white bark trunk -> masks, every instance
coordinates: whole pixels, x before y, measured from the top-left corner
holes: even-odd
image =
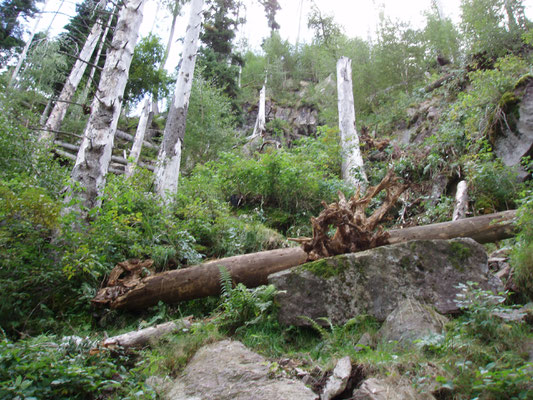
[[[446,16],[444,10],[443,5],[441,0],[434,0],[435,5],[437,9],[438,14],[440,19],[442,20],[446,19]]]
[[[260,92],[260,97],[259,102],[258,113],[256,121],[252,135],[248,138],[251,140],[259,136],[263,136],[266,128],[266,88],[264,84]]]
[[[453,213],[452,222],[457,220],[466,218],[466,214],[468,209],[468,200],[469,202],[468,193],[468,186],[467,182],[463,180],[459,182],[455,198],[456,202],[455,203],[455,207]]]
[[[141,114],[137,128],[135,137],[133,145],[128,158],[128,163],[125,170],[125,176],[130,177],[133,173],[135,167],[138,163],[140,156],[149,118],[151,103],[150,98],[146,98]]]
[[[116,5],[110,14],[106,25],[99,44],[96,55],[94,59],[95,60],[90,72],[85,86],[79,98],[78,103],[81,104],[85,104],[96,72],[97,66],[101,56],[101,54],[105,45],[106,38],[108,34],[116,8]]]
[[[113,143],[119,116],[121,111],[123,94],[128,78],[129,69],[138,35],[139,28],[142,21],[142,10],[146,0],[128,0],[124,5],[120,13],[110,49],[108,53],[95,98],[92,103],[92,111],[87,124],[74,168],[71,176],[73,181],[77,182],[82,190],[77,193],[82,201],[82,205],[90,209],[100,204],[100,196],[104,186],[106,177],[111,159]],[[67,195],[67,202],[72,194]]]
[[[15,83],[17,77],[22,65],[26,59],[30,46],[37,31],[38,26],[42,17],[42,12],[38,14],[38,15],[33,28],[20,56],[16,66],[13,72],[9,82],[9,87],[13,87]],[[45,10],[48,3],[48,0],[44,5],[42,10]]]
[[[182,319],[182,320],[163,323],[158,325],[112,337],[104,340],[102,344],[103,347],[114,347],[118,346],[126,348],[141,347],[146,345],[164,335],[170,333],[177,332],[181,330],[185,330],[190,328],[192,324],[188,319]]]
[[[205,0],[192,0],[189,21],[186,32],[182,57],[182,64],[178,76],[173,102],[170,108],[158,157],[155,178],[155,186],[158,194],[164,201],[168,200],[167,194],[171,196],[176,193],[178,184],[182,144],[185,133],[186,120],[198,46],[198,41],[202,20],[202,10]]]
[[[39,140],[45,147],[47,141],[50,145],[54,136],[53,131],[58,131],[65,116],[70,103],[85,72],[87,66],[99,40],[103,30],[101,17],[99,17],[94,24],[76,61],[50,114],[45,125],[45,130],[41,131]],[[102,1],[97,8],[97,12],[100,7],[104,5]]]
[[[341,57],[337,64],[337,78],[338,100],[339,126],[341,137],[342,159],[342,178],[348,184],[359,188],[362,190],[366,187],[367,181],[362,157],[359,145],[359,139],[355,127],[355,115],[353,94],[352,79],[351,60],[346,57]]]

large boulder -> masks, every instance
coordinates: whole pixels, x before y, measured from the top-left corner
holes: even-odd
[[[413,341],[432,335],[442,334],[444,329],[444,325],[448,322],[447,318],[439,314],[431,307],[412,299],[407,299],[401,301],[396,308],[386,319],[379,332],[380,338],[385,341],[396,341],[401,345],[407,346],[411,345]]]
[[[401,300],[411,298],[432,306],[442,315],[460,311],[454,300],[459,290],[456,286],[460,283],[478,282],[481,289],[498,291],[502,289],[501,281],[489,274],[487,262],[487,255],[483,247],[472,239],[465,239],[415,241],[376,248],[362,252],[342,255],[309,263],[269,276],[269,283],[273,284],[280,291],[275,300],[279,306],[279,318],[281,323],[296,325],[309,325],[308,317],[321,323],[320,318],[326,318],[334,324],[341,324],[358,315],[367,314],[382,322],[396,308]]]
[[[291,380],[284,378],[274,378],[269,375],[269,364],[265,358],[249,350],[241,342],[225,340],[201,348],[190,361],[181,377],[179,377],[163,397],[168,400],[260,400],[283,399],[316,400],[318,396],[298,380]]]

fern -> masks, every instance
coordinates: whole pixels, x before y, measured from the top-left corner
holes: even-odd
[[[220,276],[220,282],[221,290],[220,288],[221,297],[228,299],[231,297],[233,289],[233,282],[231,274],[226,267],[222,266],[219,266]]]

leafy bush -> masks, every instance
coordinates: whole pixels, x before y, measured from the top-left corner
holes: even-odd
[[[89,351],[95,346],[93,342],[74,337],[40,336],[36,338],[15,342],[5,339],[0,340],[0,399],[82,399],[95,398],[126,399],[156,399],[154,390],[143,383],[145,377],[135,365],[134,361],[130,356],[104,349],[93,354]]]
[[[533,192],[529,190],[519,209],[519,213],[517,242],[513,250],[512,257],[512,264],[515,270],[513,277],[516,283],[525,295],[533,300]]]

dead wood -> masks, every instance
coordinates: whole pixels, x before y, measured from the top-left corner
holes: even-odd
[[[401,183],[391,169],[378,185],[368,188],[365,196],[361,198],[358,191],[348,202],[343,194],[339,191],[339,201],[328,205],[323,203],[325,208],[317,218],[311,218],[313,233],[313,238],[289,239],[301,244],[303,249],[308,255],[308,260],[315,260],[336,255],[361,251],[385,244],[388,236],[378,225],[389,211],[395,204],[402,193],[407,189],[408,185]],[[385,189],[386,195],[380,207],[376,209],[370,217],[366,216],[365,211],[372,200]],[[329,232],[332,227],[336,228],[335,234],[331,238]]]
[[[177,321],[171,321],[135,331],[129,332],[109,338],[105,339],[101,344],[102,347],[111,348],[118,347],[118,346],[126,348],[142,347],[156,340],[166,334],[176,332],[190,328],[192,317],[188,317]]]
[[[377,149],[378,151],[382,151],[389,145],[390,141],[389,139],[379,140],[375,139],[370,135],[366,126],[362,126],[359,137],[361,142],[362,147],[366,149]]]
[[[173,270],[149,276],[139,279],[139,268],[117,267],[111,277],[111,283],[117,285],[102,288],[93,300],[93,304],[107,306],[114,308],[143,309],[156,304],[160,301],[171,303],[217,295],[220,291],[220,266],[224,266],[230,273],[235,283],[242,283],[251,288],[267,283],[268,275],[302,264],[307,260],[308,254],[300,247],[272,250],[215,260],[200,265],[178,270]],[[376,241],[381,245],[392,244],[415,240],[450,239],[460,237],[469,237],[481,243],[488,243],[512,237],[515,233],[514,222],[516,218],[516,209],[503,212],[430,225],[391,230],[385,233],[386,237]],[[128,268],[132,270],[136,277],[128,278],[121,273],[129,274]]]

